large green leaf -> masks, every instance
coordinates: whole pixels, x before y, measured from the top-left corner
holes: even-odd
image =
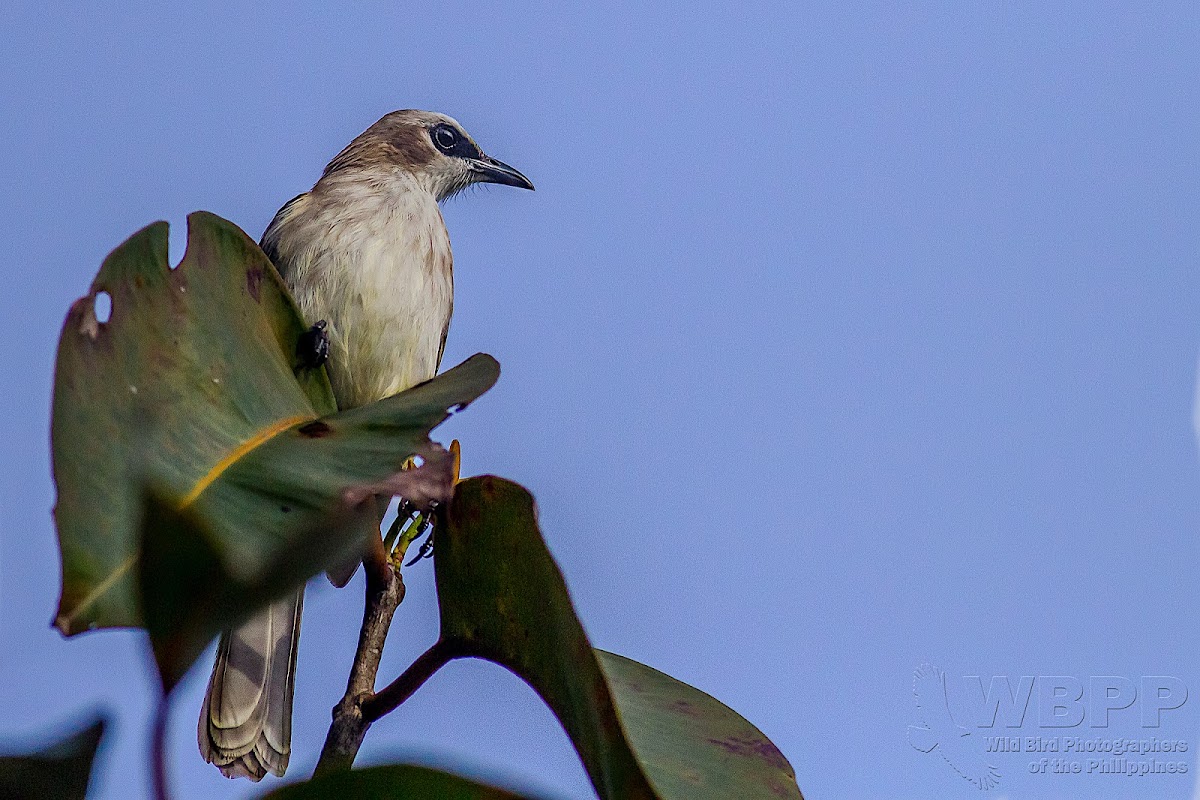
[[[317,524],[329,527],[327,535],[353,553],[375,525],[369,514],[345,514],[331,519],[347,488],[383,480],[428,442],[428,432],[448,416],[448,409],[468,404],[495,383],[499,366],[489,356],[479,355],[432,381],[379,403],[337,414],[324,370],[301,369],[295,346],[305,327],[277,273],[260,249],[236,225],[200,211],[190,216],[188,248],[181,265],[172,270],[167,260],[167,224],[157,223],[134,235],[106,259],[87,296],[73,304],[62,330],[56,368],[52,438],[63,585],[56,625],[68,635],[90,628],[143,624],[136,574],[146,484],[204,522],[209,542],[224,571],[239,582],[254,583],[269,569],[288,561],[288,554]],[[99,322],[93,308],[100,292],[111,296],[111,318]]]
[[[436,577],[441,616],[441,647],[452,654],[483,657],[506,667],[527,681],[554,711],[576,747],[600,797],[607,799],[650,798],[698,800],[738,797],[801,798],[791,766],[777,748],[751,723],[707,694],[627,658],[593,649],[575,613],[562,576],[538,532],[533,498],[522,487],[496,477],[482,477],[459,483],[435,550]]]
[[[47,748],[28,755],[0,757],[0,796],[9,800],[83,800],[86,794],[92,769],[92,764],[105,727],[104,720],[98,720],[86,728]]]
[[[374,500],[377,484],[351,486],[344,501],[323,517],[289,530],[289,547],[257,571],[233,570],[224,555],[225,543],[210,519],[192,506],[181,508],[178,499],[150,484],[145,490],[138,575],[144,621],[165,693],[169,693],[217,633],[236,626],[269,602],[291,592],[311,576],[334,565],[344,564],[349,554],[355,554],[355,543],[328,534],[352,515],[360,515],[373,531],[378,516]],[[446,451],[427,450],[424,465],[389,476],[386,486],[411,500],[434,488],[438,497],[449,497],[454,480],[453,459]]]
[[[292,550],[280,561],[246,580],[231,574],[220,554],[220,542],[206,519],[191,508],[181,510],[175,498],[164,496],[151,489],[146,493],[141,546],[138,561],[143,618],[165,693],[169,693],[218,633],[243,621],[257,609],[284,594],[310,576],[345,557],[345,543],[327,535],[330,526],[317,525],[294,532]]]
[[[517,794],[433,769],[412,765],[389,765],[337,772],[320,776],[307,781],[282,787],[265,796],[262,800],[326,800],[330,797],[351,800],[532,800],[531,796]]]
[[[650,667],[624,657],[598,649],[594,651],[612,695],[625,732],[640,762],[663,798],[750,797],[800,798],[792,767],[778,748],[757,728],[715,698]]]

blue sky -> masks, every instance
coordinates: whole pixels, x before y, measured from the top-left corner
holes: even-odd
[[[141,635],[107,632],[65,641],[49,628],[59,585],[47,438],[53,355],[62,318],[112,247],[151,220],[170,220],[175,260],[182,256],[184,215],[202,208],[231,219],[257,238],[281,203],[311,186],[330,156],[392,108],[427,108],[455,115],[488,152],[518,167],[538,185],[534,194],[499,188],[465,194],[444,208],[456,255],[456,302],[445,365],[486,350],[504,365],[498,387],[443,429],[463,440],[465,472],[504,474],[538,496],[544,529],[595,644],[653,665],[717,696],[760,726],[790,758],[806,797],[1192,797],[1200,698],[1195,580],[1200,487],[1191,421],[1199,336],[1200,14],[1194,4],[1053,3],[767,4],[438,4],[192,4],[174,11],[132,2],[109,10],[15,0],[4,13],[0,76],[5,351],[0,569],[0,742],[29,743],[99,706],[116,716],[96,785],[98,798],[147,797],[146,741],[153,686]],[[1027,753],[996,753],[1001,785],[983,794],[905,736],[921,720],[913,699],[914,669],[927,662],[944,670],[956,722],[970,725],[963,676],[1070,676],[1172,676],[1193,692],[1154,729],[1141,727],[1140,698],[1100,730],[1086,722],[1068,735],[1185,740],[1187,775],[1039,775]],[[585,796],[585,776],[555,720],[516,678],[486,663],[458,662],[370,732],[359,763],[412,759],[560,797]],[[294,774],[311,769],[345,678],[359,624],[361,585],[339,592],[316,580],[306,605],[297,684]],[[171,771],[180,797],[248,797],[248,785],[226,781],[196,755],[195,721],[208,663],[182,685],[170,728]],[[397,673],[437,635],[430,569],[413,568],[380,675]],[[1062,736],[1030,716],[1008,735]]]

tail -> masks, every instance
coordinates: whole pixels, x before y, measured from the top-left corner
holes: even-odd
[[[301,592],[270,605],[241,627],[222,634],[215,664],[201,712],[198,731],[199,749],[205,760],[216,765],[226,777],[247,777],[254,781],[260,781],[268,771],[277,776],[284,775],[290,755],[291,722],[297,647],[303,599]]]

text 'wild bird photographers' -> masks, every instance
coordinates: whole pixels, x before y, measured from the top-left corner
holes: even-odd
[[[1002,773],[1018,770],[1029,774],[1150,775],[1179,775],[1189,772],[1187,741],[1156,735],[1185,704],[1189,693],[1184,682],[1174,676],[1017,676],[964,676],[952,687],[943,671],[926,663],[915,670],[913,688],[919,722],[908,727],[909,742],[920,752],[940,755],[954,771],[982,791],[998,786]],[[1072,730],[1071,735],[1045,732],[1040,735],[1002,734],[996,728],[1007,730],[1026,728]],[[1110,727],[1156,731],[1154,736],[1110,736]],[[1012,761],[1026,753],[1051,754],[1023,763]]]

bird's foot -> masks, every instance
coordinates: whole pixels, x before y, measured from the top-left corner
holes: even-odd
[[[420,546],[416,555],[409,561],[404,564],[405,567],[412,566],[422,559],[432,557],[434,546],[434,535],[435,531],[433,511],[437,509],[431,509],[430,513],[421,524],[417,537],[424,535],[425,539]]]
[[[330,344],[327,321],[320,320],[298,338],[296,350],[300,369],[314,369],[324,364],[328,360]]]
[[[437,505],[434,501],[427,510],[420,510],[408,501],[401,498],[397,516],[384,539],[384,546],[390,554],[390,560],[395,568],[411,566],[420,560],[431,556],[433,551],[433,534]],[[410,546],[422,537],[426,538],[418,550],[417,555],[408,562],[403,562]]]
[[[439,501],[437,497],[424,498],[425,505],[421,506],[407,498],[401,496],[397,515],[384,538],[385,547],[390,554],[393,565],[398,568],[411,566],[423,559],[432,557],[434,550],[435,533],[438,522]],[[448,451],[442,451],[449,457],[450,479],[450,494],[459,480],[460,470],[460,449],[458,441],[453,440]],[[415,556],[406,563],[404,559],[410,546],[423,537],[425,537]],[[449,499],[449,493],[444,499]]]

